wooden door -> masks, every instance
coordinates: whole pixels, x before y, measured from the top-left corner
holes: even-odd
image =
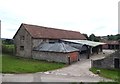
[[[120,62],[118,58],[115,58],[114,61],[114,68],[119,68],[120,64],[119,66]]]

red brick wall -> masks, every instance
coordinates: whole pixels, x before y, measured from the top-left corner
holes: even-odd
[[[78,60],[78,52],[74,52],[70,53],[70,61],[73,62]]]

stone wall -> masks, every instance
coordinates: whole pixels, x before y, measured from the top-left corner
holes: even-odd
[[[47,39],[37,39],[33,38],[32,41],[32,48],[39,46],[41,43],[49,42],[49,40]]]
[[[68,63],[68,54],[62,53],[49,52],[45,52],[33,51],[32,53],[33,59],[45,60],[50,61],[60,62],[64,63]]]
[[[31,44],[32,42],[31,43],[32,39],[30,35],[22,25],[21,27],[17,33],[14,39],[15,46],[15,50],[16,56],[27,57],[27,58],[31,58],[32,46]],[[24,46],[24,49],[22,50],[21,51],[20,46]]]
[[[114,68],[114,59],[117,58],[119,59],[119,64],[120,62],[120,51],[116,51],[116,52],[110,55],[105,58],[97,60],[92,60],[91,63],[92,67],[102,68],[106,68],[110,69]],[[119,66],[120,68],[120,63]]]

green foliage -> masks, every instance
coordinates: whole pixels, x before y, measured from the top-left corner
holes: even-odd
[[[100,37],[97,37],[93,34],[91,34],[88,39],[91,41],[99,42],[100,41]]]
[[[14,45],[8,45],[2,44],[2,53],[14,54],[15,50]]]
[[[94,33],[93,35],[92,33],[89,37],[89,40],[94,41],[95,37]]]
[[[110,40],[120,40],[120,34],[116,34],[118,35],[107,35],[109,41]]]
[[[87,41],[89,38],[87,34],[82,34],[86,37]]]
[[[1,41],[3,42],[1,43],[8,45],[14,44],[13,43],[13,39],[5,39]]]
[[[11,55],[5,54],[3,54],[2,57],[2,73],[27,73],[42,72],[52,70],[64,67],[66,65],[62,63],[55,63],[44,61],[36,60],[32,59],[28,59],[17,57]]]
[[[115,41],[116,40],[120,40],[120,34],[115,34],[117,35],[107,35],[106,41],[107,40],[111,40]],[[88,40],[93,41],[99,42],[101,39],[101,37],[98,37],[93,34],[91,34],[88,38]],[[85,36],[87,35],[82,34]]]
[[[0,53],[0,73],[2,70],[2,55]]]

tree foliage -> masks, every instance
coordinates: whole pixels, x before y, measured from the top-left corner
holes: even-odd
[[[100,37],[97,37],[93,34],[91,34],[88,39],[91,41],[94,41],[99,42],[100,41]]]
[[[88,35],[84,33],[83,35],[85,36],[87,40],[89,39]]]
[[[13,40],[11,39],[6,39],[2,40],[3,45],[4,44],[8,44],[7,45],[13,44]]]
[[[120,34],[115,34],[117,35],[107,35],[108,40],[120,40]]]

